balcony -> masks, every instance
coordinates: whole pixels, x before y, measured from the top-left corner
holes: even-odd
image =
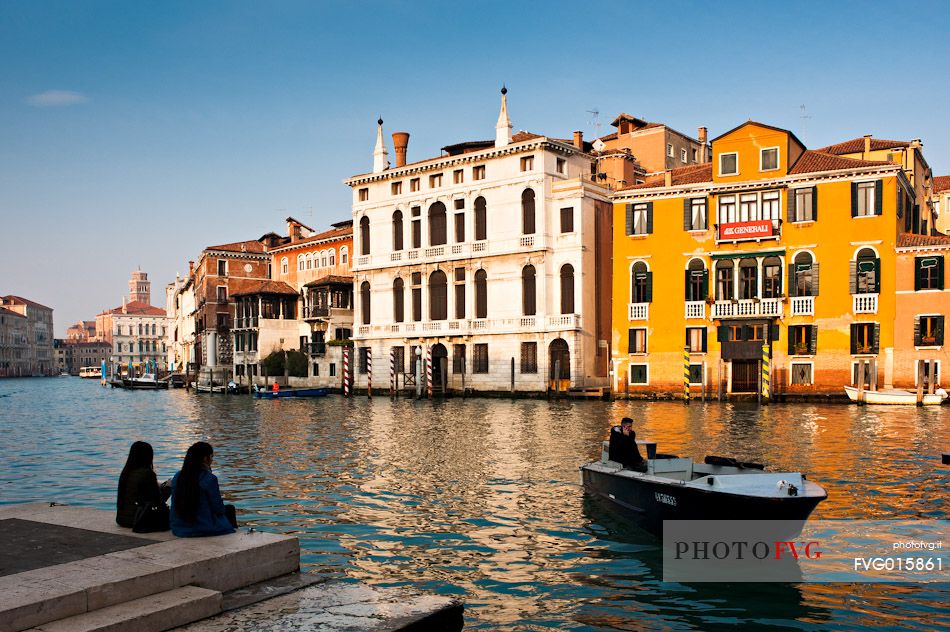
[[[736,317],[780,317],[783,312],[783,298],[768,298],[766,299],[745,299],[736,301],[728,300],[716,301],[713,305],[713,319]]]
[[[878,294],[853,294],[853,312],[856,314],[876,314],[878,311]]]
[[[628,320],[632,321],[639,320],[648,320],[649,314],[649,303],[628,303]]]
[[[705,310],[706,303],[703,301],[687,301],[685,304],[685,319],[704,319],[706,314],[706,308]]]
[[[327,306],[313,306],[309,305],[303,307],[303,316],[304,320],[309,320],[321,318],[328,318],[330,314],[330,308]]]
[[[253,316],[251,317],[236,318],[234,321],[234,329],[239,329],[258,328],[258,316]]]
[[[410,260],[415,260],[419,259],[419,250],[410,250],[407,254],[407,258]]]
[[[438,246],[425,249],[425,254],[426,258],[442,257],[445,252],[445,246]]]
[[[790,297],[790,310],[792,316],[811,316],[815,315],[814,304],[815,297],[809,296],[804,296],[800,297]]]
[[[311,342],[306,344],[301,348],[301,352],[308,354],[312,356],[324,356],[326,353],[326,342],[321,342],[315,343]]]
[[[370,261],[370,257],[371,256],[367,255],[357,257],[356,262],[356,266],[364,266],[369,265]]]
[[[525,247],[533,247],[535,242],[534,235],[525,235],[520,238],[520,247],[524,248]]]
[[[472,243],[472,252],[475,253],[487,252],[488,241],[481,241]]]
[[[402,251],[397,251],[390,254],[390,261],[392,262],[396,262],[401,261],[402,257]]]
[[[524,317],[520,318],[519,325],[522,328],[534,328],[536,324],[536,318],[532,316]]]
[[[551,316],[548,317],[548,327],[556,329],[580,329],[580,314],[561,314],[563,315]]]

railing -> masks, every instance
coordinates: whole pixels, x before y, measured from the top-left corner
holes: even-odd
[[[395,323],[390,325],[390,332],[393,333],[399,333],[400,331],[400,325],[399,323]]]
[[[551,327],[572,329],[576,329],[580,328],[580,314],[565,314],[561,315],[548,317],[548,326]]]
[[[451,331],[455,331],[460,332],[463,328],[465,321],[457,320],[448,321],[448,329]]]
[[[532,316],[527,317],[521,317],[519,324],[521,328],[534,328],[536,323],[536,318]]]
[[[404,328],[407,333],[415,332],[416,327],[414,323],[405,323],[405,324]]]
[[[390,254],[390,261],[394,262],[399,261],[402,259],[402,253],[401,251],[397,251]]]
[[[422,326],[423,332],[439,332],[443,330],[444,321],[429,321],[427,322],[423,322]]]
[[[487,241],[480,241],[472,243],[472,252],[486,252],[488,243]]]
[[[853,297],[853,312],[857,314],[865,313],[868,314],[876,314],[878,311],[878,294],[855,294]]]
[[[444,246],[438,246],[436,247],[432,247],[425,250],[425,255],[427,258],[432,257],[439,257],[444,255],[445,250]]]
[[[459,255],[463,253],[463,244],[453,244],[451,247],[451,253],[454,255]]]
[[[313,356],[322,356],[326,354],[326,343],[314,343],[306,343],[301,350],[303,352]]]
[[[783,298],[765,298],[760,301],[761,313],[764,316],[777,317],[781,317],[783,313]]]
[[[534,240],[534,235],[525,235],[520,238],[520,247],[533,247],[535,239]]]
[[[255,328],[258,326],[258,317],[254,316],[253,317],[237,318],[234,321],[234,329]]]
[[[415,260],[419,258],[419,251],[417,250],[410,250],[407,254],[407,258],[410,260]]]
[[[308,306],[303,307],[303,315],[304,319],[324,318],[328,318],[330,314],[330,310],[329,306]]]
[[[634,321],[635,320],[648,320],[649,314],[649,303],[628,303],[628,320]]]
[[[704,306],[706,305],[704,301],[687,301],[685,304],[685,319],[704,319],[706,311]]]
[[[363,256],[358,256],[356,262],[357,266],[364,266],[369,264],[370,260],[370,256],[369,255],[365,255]]]
[[[469,326],[471,330],[476,331],[487,330],[489,327],[489,321],[486,319],[480,319],[476,320],[469,320]]]
[[[769,298],[767,299],[744,299],[737,301],[726,300],[722,301],[716,301],[713,305],[712,319],[717,319],[725,317],[773,316],[781,316],[783,311],[782,298]]]
[[[803,296],[801,297],[790,297],[790,310],[792,316],[807,315],[815,315],[814,304],[814,296]]]
[[[366,325],[363,325],[359,326],[358,331],[359,335],[368,335],[370,331],[370,326]]]

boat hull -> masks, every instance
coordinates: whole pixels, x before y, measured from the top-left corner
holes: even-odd
[[[775,520],[795,521],[796,525],[790,525],[791,530],[797,529],[792,537],[800,533],[801,527],[815,508],[827,496],[759,497],[689,487],[651,478],[610,473],[581,466],[583,488],[591,495],[604,501],[615,510],[631,520],[639,527],[661,538],[664,520],[714,520],[718,519]]]
[[[254,392],[253,397],[261,399],[305,398],[327,396],[331,390],[327,388],[311,388],[309,389],[284,389],[277,391],[264,391]]]
[[[916,393],[905,391],[892,390],[888,391],[873,391],[865,390],[862,395],[862,402],[868,404],[899,405],[916,405],[917,401]],[[945,398],[940,395],[934,394],[923,394],[922,399],[922,405],[938,405],[942,404]],[[846,386],[844,388],[849,398],[853,402],[858,402],[858,389],[854,387]]]

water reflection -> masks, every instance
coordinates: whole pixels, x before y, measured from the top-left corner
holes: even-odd
[[[86,380],[0,380],[0,415],[5,420],[0,442],[0,503],[39,499],[112,506],[115,483],[130,441],[141,438],[154,443],[159,478],[172,475],[189,443],[204,438],[216,447],[216,469],[227,497],[237,503],[248,523],[301,536],[304,564],[327,574],[387,585],[419,584],[440,592],[463,596],[469,629],[706,629],[746,626],[776,629],[837,629],[892,625],[929,630],[943,615],[947,586],[685,585],[662,583],[661,552],[655,541],[585,498],[579,485],[578,465],[599,456],[600,442],[623,415],[634,417],[639,435],[657,440],[661,451],[697,457],[716,453],[768,464],[772,469],[802,469],[830,491],[817,513],[821,518],[943,517],[948,472],[934,456],[950,440],[945,411],[815,405],[758,407],[740,404],[639,402],[548,402],[481,399],[432,403],[382,398],[258,401],[246,397],[198,396],[180,391],[137,393],[104,389]]]

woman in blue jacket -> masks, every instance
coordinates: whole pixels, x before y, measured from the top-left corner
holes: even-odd
[[[170,523],[173,534],[179,537],[195,537],[220,535],[234,533],[236,526],[235,512],[233,505],[225,505],[221,497],[217,477],[212,473],[213,447],[205,442],[197,442],[187,450],[182,469],[172,478],[172,507],[170,517]]]

